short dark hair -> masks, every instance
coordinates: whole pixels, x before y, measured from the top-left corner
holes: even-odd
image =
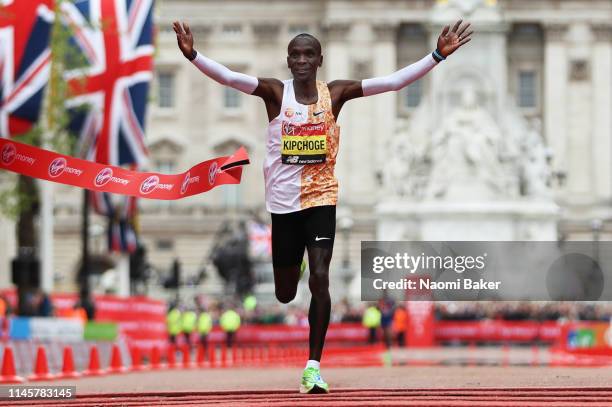
[[[321,55],[321,45],[318,39],[312,35],[308,33],[301,33],[297,35],[289,42],[288,46],[288,50],[296,40],[302,38],[307,39],[313,42],[314,44],[315,49],[317,50],[319,55]]]

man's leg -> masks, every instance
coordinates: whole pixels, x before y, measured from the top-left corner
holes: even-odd
[[[320,361],[330,317],[331,307],[331,301],[329,291],[329,266],[332,258],[335,235],[335,220],[336,210],[335,206],[324,206],[308,209],[305,226],[307,237],[307,243],[310,277],[309,275],[309,287],[312,295],[309,312],[310,333],[309,337],[310,353],[309,360]]]
[[[328,248],[313,247],[308,249],[309,267],[310,272],[309,281],[309,286],[312,296],[308,316],[310,328],[309,343],[309,359],[312,360],[320,361],[326,333],[329,323],[331,308],[331,301],[329,291],[329,266],[332,256],[332,249]]]
[[[275,288],[275,293],[278,300],[283,303],[288,303],[294,299],[296,294],[300,275],[300,269],[306,245],[300,213],[290,213],[288,214],[272,214],[272,246],[273,268]]]
[[[275,295],[280,302],[286,304],[293,300],[296,296],[299,277],[300,264],[294,266],[280,267],[274,267]]]

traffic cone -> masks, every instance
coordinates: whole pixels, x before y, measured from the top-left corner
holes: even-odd
[[[65,346],[63,353],[63,363],[62,372],[58,374],[57,378],[77,378],[82,375],[75,371],[73,354],[71,346]]]
[[[235,366],[239,364],[239,360],[241,357],[241,348],[239,348],[235,343],[231,348],[231,356],[232,366]]]
[[[474,341],[471,341],[469,345],[468,352],[468,358],[467,365],[470,366],[475,366],[476,364],[475,355],[477,352],[476,345]]]
[[[531,361],[531,365],[534,366],[539,366],[540,364],[539,352],[539,348],[538,345],[532,345]]]
[[[146,370],[146,365],[145,367],[142,363],[142,359],[141,355],[140,350],[137,346],[133,346],[130,350],[131,361],[131,365],[129,369],[131,371],[139,371]]]
[[[216,355],[216,346],[213,344],[209,344],[209,351],[208,356],[209,366],[211,367],[215,367]]]
[[[222,343],[221,348],[221,367],[227,367],[228,363],[227,362],[227,347],[225,343]]]
[[[34,373],[28,377],[29,380],[34,381],[39,381],[52,380],[57,376],[49,373],[48,365],[47,360],[45,348],[42,346],[38,346],[36,358],[34,368]]]
[[[7,346],[4,348],[4,352],[2,364],[2,368],[0,376],[0,383],[5,384],[12,384],[21,383],[25,381],[24,377],[17,376],[15,366],[13,352],[11,346]]]
[[[89,367],[82,374],[85,376],[98,376],[103,375],[106,373],[100,366],[100,360],[98,350],[96,345],[91,346],[90,354]]]
[[[166,365],[161,363],[161,355],[159,347],[155,346],[152,348],[151,355],[151,368],[155,370],[162,369],[166,367]]]
[[[273,352],[272,348],[269,343],[267,345],[265,348],[264,357],[264,361],[266,364],[270,364],[272,362]]]
[[[191,368],[195,367],[195,364],[192,364],[191,361],[190,351],[190,347],[188,344],[184,344],[182,348],[182,367],[185,368]]]
[[[510,349],[508,344],[504,344],[502,348],[503,355],[502,358],[502,366],[506,367],[509,366],[510,362]]]
[[[118,344],[113,344],[111,352],[111,358],[109,367],[108,371],[111,373],[122,373],[126,372],[126,368],[123,365],[120,350]]]
[[[205,365],[205,349],[200,343],[197,348],[196,359],[196,365],[199,367],[204,367]]]
[[[176,349],[174,345],[169,345],[167,348],[167,367],[170,368],[176,368],[178,367],[176,361]]]

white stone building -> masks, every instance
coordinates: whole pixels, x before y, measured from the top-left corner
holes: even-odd
[[[229,67],[253,76],[287,78],[286,45],[295,34],[308,31],[320,39],[325,60],[318,76],[321,80],[360,79],[388,74],[432,52],[441,27],[460,18],[473,22],[474,39],[423,79],[400,92],[350,101],[340,114],[341,145],[336,172],[340,182],[339,227],[332,270],[339,270],[343,259],[358,273],[360,241],[377,238],[377,205],[392,198],[401,201],[420,199],[418,193],[402,191],[400,158],[400,178],[389,177],[389,163],[397,158],[398,138],[418,126],[424,138],[434,133],[459,105],[468,87],[478,103],[498,125],[509,109],[526,130],[535,134],[535,145],[543,146],[550,166],[546,176],[553,200],[562,208],[556,232],[568,239],[592,239],[594,232],[608,235],[612,230],[612,2],[608,0],[379,0],[246,1],[158,0],[156,14],[158,29],[155,75],[148,112],[147,141],[151,151],[151,169],[169,173],[183,171],[200,161],[229,152],[239,145],[247,146],[252,164],[245,169],[241,186],[224,186],[202,195],[168,203],[142,200],[141,233],[149,248],[150,261],[161,268],[167,268],[175,256],[181,257],[186,273],[194,273],[209,251],[213,235],[224,218],[232,218],[251,210],[264,211],[264,198],[262,165],[267,121],[262,101],[223,87],[205,77],[180,54],[171,24],[176,19],[190,23],[198,51]],[[73,290],[72,274],[79,257],[80,192],[58,185],[56,190],[55,263],[58,290]],[[0,259],[7,265],[13,249],[10,242],[1,246]],[[529,195],[519,188],[515,198]]]

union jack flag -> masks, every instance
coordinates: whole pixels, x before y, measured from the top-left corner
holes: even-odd
[[[80,65],[66,72],[65,77],[69,85],[71,96],[67,103],[70,118],[69,129],[79,137],[80,155],[97,162],[114,165],[131,165],[134,169],[146,163],[148,154],[144,141],[145,115],[149,83],[152,78],[153,52],[153,0],[78,0],[71,3],[62,3],[62,19],[74,32],[71,43],[79,58],[74,58]],[[95,211],[109,218],[109,251],[134,252],[137,242],[133,222],[137,207],[135,198],[96,192],[92,193]]]
[[[69,127],[73,133],[78,135],[82,151],[87,157],[97,162],[114,165],[133,164],[141,165],[146,162],[148,153],[144,141],[145,114],[149,83],[152,78],[153,54],[153,24],[152,20],[153,0],[78,0],[62,3],[62,17],[64,22],[70,26],[74,33],[71,41],[76,51],[83,57],[84,65],[67,71],[65,75],[72,96],[67,102],[71,119]]]
[[[53,0],[0,0],[0,137],[9,137],[25,133],[37,122],[42,108],[44,90],[49,78],[51,56],[49,46],[50,34],[53,17]]]
[[[105,193],[93,193],[93,208],[100,214],[107,216],[108,220],[107,238],[108,244],[108,250],[111,252],[127,252],[132,253],[137,249],[138,241],[135,225],[137,209],[137,198],[130,196],[120,200],[111,200],[118,197],[116,195]]]

